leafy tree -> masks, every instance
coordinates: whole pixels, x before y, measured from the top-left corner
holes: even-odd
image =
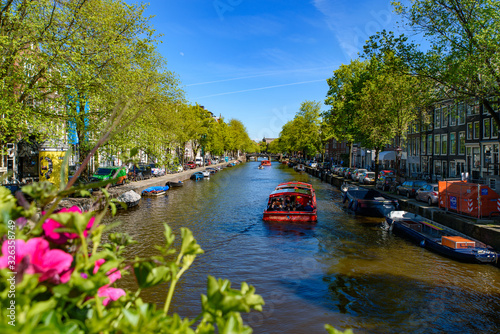
[[[245,127],[242,122],[236,119],[231,119],[228,124],[227,150],[231,152],[234,156],[240,151],[244,152],[249,151],[252,146],[252,141],[249,136]]]
[[[360,116],[354,122],[361,136],[361,142],[363,146],[373,148],[375,152],[376,167],[375,172],[378,178],[378,159],[379,152],[396,138],[399,147],[405,137],[410,123],[418,117],[418,96],[422,87],[416,77],[400,76],[397,67],[398,61],[394,59],[392,54],[388,54],[382,59],[372,58],[368,66],[370,77],[365,81],[361,92],[358,96],[357,108]]]
[[[493,111],[497,109],[500,96],[500,60],[498,56],[500,52],[500,2],[488,0],[414,0],[409,7],[400,2],[394,2],[396,12],[403,16],[407,27],[413,32],[423,34],[430,47],[425,51],[421,51],[418,45],[413,44],[403,35],[395,38],[393,33],[382,32],[371,37],[365,48],[365,53],[371,56],[389,49],[395,51],[397,56],[405,61],[408,66],[409,74],[416,75],[433,80],[442,96],[460,99],[477,99],[486,109],[495,121],[500,125],[500,119]]]
[[[359,96],[369,75],[367,67],[368,63],[365,61],[353,60],[349,65],[342,65],[335,71],[332,78],[326,79],[329,87],[325,104],[331,107],[329,111],[323,113],[325,139],[334,138],[339,142],[346,141],[349,145],[349,166],[352,166],[351,155],[353,143],[359,141],[363,138],[355,121],[359,118],[359,111],[357,107]]]

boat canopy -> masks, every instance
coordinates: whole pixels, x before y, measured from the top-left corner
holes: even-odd
[[[313,189],[312,185],[307,183],[295,181],[291,181],[293,182],[287,182],[279,184],[275,189],[275,190],[287,188],[304,188],[308,189],[313,190]]]
[[[291,195],[308,196],[312,196],[312,194],[311,190],[302,188],[287,188],[283,189],[277,189],[273,191],[270,195],[270,197],[282,196]]]

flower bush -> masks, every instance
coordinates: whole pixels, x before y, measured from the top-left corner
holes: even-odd
[[[82,212],[77,206],[57,211],[53,210],[61,198],[70,192],[48,183],[36,183],[22,188],[22,192],[13,196],[8,189],[0,186],[0,240],[1,244],[0,267],[0,284],[1,308],[0,333],[217,333],[251,333],[252,329],[243,323],[240,313],[252,310],[262,310],[263,300],[252,287],[242,282],[240,289],[232,289],[229,281],[208,277],[207,294],[202,296],[202,308],[198,317],[194,319],[181,318],[178,314],[170,314],[169,309],[176,285],[183,274],[203,251],[188,229],[181,228],[181,238],[178,249],[174,248],[175,236],[169,226],[165,225],[165,244],[157,246],[158,256],[128,260],[122,255],[125,248],[135,242],[127,235],[120,233],[108,233],[107,226],[100,224],[105,212]],[[163,283],[168,283],[169,287],[165,303],[160,310],[155,304],[145,303],[141,298],[141,291]],[[137,291],[124,290],[116,286],[124,272],[132,272],[139,287]],[[115,203],[110,200],[106,190],[102,189],[105,198],[101,199],[116,212]],[[104,233],[109,242],[101,242]]]

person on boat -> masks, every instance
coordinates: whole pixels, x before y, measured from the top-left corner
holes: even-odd
[[[277,199],[273,198],[270,203],[268,207],[268,211],[276,211],[277,209],[276,200]]]
[[[307,205],[304,207],[304,211],[313,211],[313,208],[310,201],[308,201]]]
[[[289,211],[292,210],[292,204],[293,204],[291,199],[290,196],[286,196],[285,200],[284,205],[285,210]]]

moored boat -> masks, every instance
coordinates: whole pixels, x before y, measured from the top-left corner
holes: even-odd
[[[304,171],[305,171],[305,165],[303,164],[298,164],[293,167],[295,171],[299,172]]]
[[[375,217],[384,217],[388,212],[399,209],[399,204],[397,200],[390,198],[383,194],[375,190],[362,188],[346,190],[343,195],[343,202],[347,207],[348,210],[356,214]]]
[[[126,192],[117,197],[117,200],[126,204],[127,208],[129,208],[134,207],[138,205],[141,199],[141,196],[134,191],[130,190]],[[116,207],[121,208],[121,205]]]
[[[314,190],[310,184],[299,182],[286,182],[278,185],[274,191],[270,194],[267,207],[263,215],[263,220],[268,221],[308,222],[316,222],[317,220],[316,195]]]
[[[392,211],[386,216],[386,220],[389,225],[390,229],[396,233],[406,236],[417,243],[421,246],[435,252],[459,261],[473,263],[494,263],[498,261],[498,254],[489,246],[479,241],[450,228],[418,215],[404,211]]]
[[[178,182],[172,181],[167,181],[165,185],[170,187],[171,188],[181,187],[183,186],[183,182],[181,181],[176,181]]]
[[[197,172],[193,173],[190,177],[190,179],[195,180],[199,180],[204,178],[204,176],[202,172]]]
[[[160,196],[165,195],[166,192],[169,188],[169,186],[154,186],[146,188],[141,192],[142,196]]]

